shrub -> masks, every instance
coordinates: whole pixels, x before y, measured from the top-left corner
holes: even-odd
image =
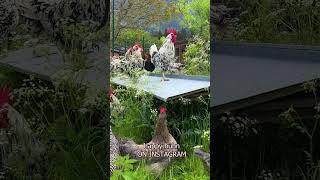
[[[150,46],[154,44],[155,44],[159,47],[160,46],[160,42],[158,38],[151,36],[151,34],[150,33],[140,29],[126,29],[119,34],[116,40],[119,45],[126,47],[133,46],[134,43],[137,42],[142,45],[143,45],[143,36],[144,38],[144,51],[148,51]]]
[[[180,25],[184,28],[190,29],[194,34],[196,34],[200,35],[204,37],[208,37],[209,35],[210,27],[210,0],[194,0],[190,1],[186,0],[179,0],[176,4],[177,13],[182,14],[183,18],[179,19],[180,21]]]
[[[255,42],[283,43],[306,44],[320,44],[320,30],[319,26],[320,20],[320,3],[317,1],[301,0],[297,1],[287,0],[282,1],[268,0],[248,0],[240,2],[240,7],[245,10],[240,15],[240,24],[237,31],[237,39]]]
[[[195,40],[187,45],[186,50],[183,56],[184,56],[185,66],[185,73],[191,75],[209,75],[210,73],[210,41],[207,41],[195,35],[194,39]]]
[[[32,132],[46,147],[45,157],[47,161],[41,164],[41,174],[50,179],[102,179],[105,175],[105,167],[103,167],[106,155],[105,146],[105,128],[96,126],[106,116],[107,104],[100,103],[99,98],[108,99],[104,96],[99,97],[95,103],[89,105],[85,104],[85,93],[86,87],[81,86],[66,80],[61,82],[55,87],[49,84],[33,78],[23,81],[21,88],[14,90],[15,108],[21,111],[30,126]],[[27,164],[20,164],[25,161],[18,159],[14,159],[11,163],[11,175],[16,178],[25,178],[29,174],[34,174],[36,169]]]

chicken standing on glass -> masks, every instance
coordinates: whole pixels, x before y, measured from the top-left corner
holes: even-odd
[[[176,42],[177,34],[176,30],[174,29],[169,29],[167,30],[167,34],[168,34],[164,43],[160,48],[158,51],[156,44],[155,46],[155,44],[150,47],[149,51],[151,58],[151,63],[149,61],[148,64],[155,64],[153,65],[157,68],[160,68],[162,71],[162,80],[167,81],[170,79],[166,78],[164,73],[169,70],[171,64],[172,64],[176,61],[175,56],[175,50],[174,43]],[[145,65],[145,69],[147,70],[150,68],[146,66]]]
[[[126,53],[125,54],[125,60],[128,61],[129,61],[131,56],[132,56],[133,52],[133,47],[131,46],[130,45]]]
[[[132,62],[131,61],[132,68],[141,68],[142,70],[143,66],[143,61],[144,61],[142,57],[143,49],[143,48],[140,44],[136,42],[132,48],[133,52],[133,56],[131,60]]]
[[[136,42],[134,45],[135,46],[130,46],[123,57],[119,58],[113,57],[111,57],[110,68],[111,71],[116,72],[130,72],[130,70],[137,69],[143,69],[143,65],[144,59],[142,58],[143,48],[140,44]]]

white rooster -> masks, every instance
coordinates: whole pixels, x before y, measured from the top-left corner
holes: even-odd
[[[168,34],[164,43],[160,48],[159,51],[157,48],[155,44],[150,47],[149,51],[151,58],[151,63],[155,65],[155,67],[160,68],[161,68],[162,72],[162,80],[166,81],[170,80],[165,77],[164,72],[169,70],[171,64],[175,63],[176,59],[175,58],[175,49],[174,44],[176,41],[177,34],[175,29],[169,29],[167,30],[167,34]],[[146,70],[148,70],[148,67],[145,67]]]

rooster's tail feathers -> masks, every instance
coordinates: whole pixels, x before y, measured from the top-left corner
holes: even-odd
[[[155,52],[158,52],[157,46],[154,44],[150,47],[149,51],[151,58]]]

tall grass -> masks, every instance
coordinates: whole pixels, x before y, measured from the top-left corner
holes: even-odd
[[[252,42],[273,43],[296,44],[320,45],[320,1],[300,0],[296,1],[288,0],[244,0],[242,1],[224,1],[229,7],[240,8],[241,13],[238,13],[235,17],[239,19],[234,39]]]
[[[153,175],[148,169],[145,161],[138,161],[128,158],[128,156],[123,156],[125,157],[120,156],[116,163],[119,168],[119,170],[114,171],[111,180],[116,180],[129,179],[129,178],[133,179],[150,180],[158,179],[169,180],[167,179],[174,180],[209,180],[210,178],[208,171],[201,160],[191,154],[186,157],[175,161],[170,165],[159,175]]]
[[[171,165],[164,171],[160,177],[160,179],[167,180],[165,179],[178,180],[182,179],[191,180],[209,180],[210,178],[209,174],[202,161],[196,157],[192,155],[187,155],[189,156],[183,159],[180,159]]]
[[[315,81],[310,81],[303,84],[303,88],[305,89],[306,93],[312,94],[314,101],[314,116],[310,119],[306,120],[302,118],[298,111],[293,106],[283,113],[281,115],[285,122],[287,127],[292,131],[297,133],[297,136],[304,140],[303,146],[299,153],[299,154],[303,154],[304,158],[304,162],[297,163],[298,169],[301,174],[301,178],[306,179],[320,179],[320,171],[319,162],[320,154],[316,151],[319,147],[316,142],[319,137],[319,132],[320,134],[319,128],[320,112],[319,91],[320,85],[319,80],[313,80]]]

